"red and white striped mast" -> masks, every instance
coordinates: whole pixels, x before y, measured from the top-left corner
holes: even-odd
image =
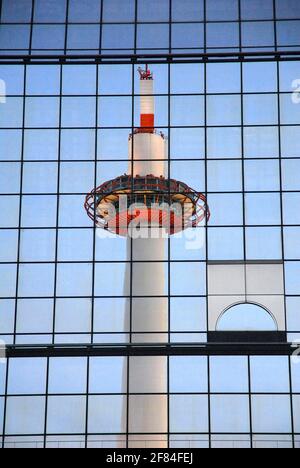
[[[141,96],[140,103],[141,110],[140,111],[140,133],[154,133],[155,125],[155,113],[154,90],[154,84],[153,75],[149,69],[147,64],[145,71],[141,68],[138,69],[140,76],[140,92]]]

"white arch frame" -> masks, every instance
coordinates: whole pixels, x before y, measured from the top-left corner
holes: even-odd
[[[276,330],[274,331],[279,331],[279,327],[276,318],[272,312],[260,303],[250,301],[240,302],[241,301],[234,303],[229,306],[225,309],[222,312],[218,318],[216,325],[216,331],[221,331],[223,330],[219,330],[219,326],[220,322],[224,316],[229,310],[233,309],[238,306],[243,305],[252,305],[257,307],[265,311],[272,319],[274,323]],[[266,331],[264,330],[256,330],[253,332],[260,331]],[[245,330],[241,330],[239,331],[243,331]]]

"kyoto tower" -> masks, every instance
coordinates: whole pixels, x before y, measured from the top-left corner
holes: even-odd
[[[169,342],[168,302],[165,297],[166,237],[181,232],[188,228],[196,227],[203,221],[209,219],[210,213],[204,195],[192,189],[184,183],[168,177],[168,161],[167,140],[164,134],[155,130],[155,104],[153,75],[146,65],[145,70],[139,68],[140,80],[140,125],[129,137],[129,156],[128,173],[106,182],[91,192],[86,198],[85,207],[89,216],[97,226],[113,233],[127,238],[127,266],[124,281],[124,295],[131,298],[128,310],[130,317],[130,343],[148,343]],[[154,357],[129,357],[129,373],[130,377],[129,394],[167,392],[167,377],[162,360]],[[167,399],[159,398],[155,407],[145,408],[142,398],[129,398],[129,435],[141,432],[152,434],[168,432]],[[163,442],[154,441],[155,437],[151,443],[152,448],[164,446]],[[145,447],[145,442],[141,441],[131,444],[136,447]],[[144,388],[140,391],[141,380]],[[129,437],[135,440],[134,436]]]

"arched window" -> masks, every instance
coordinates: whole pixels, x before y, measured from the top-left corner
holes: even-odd
[[[233,332],[258,331],[264,331],[271,332],[278,331],[278,327],[276,322],[272,315],[264,308],[258,305],[249,303],[243,303],[231,307],[224,312],[219,319],[217,326],[217,331],[227,332],[229,331]]]

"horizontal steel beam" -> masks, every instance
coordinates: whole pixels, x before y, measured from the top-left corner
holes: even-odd
[[[71,54],[59,55],[52,55],[42,54],[34,55],[30,54],[24,55],[10,54],[4,55],[0,55],[0,64],[33,64],[57,64],[108,64],[146,64],[156,63],[160,64],[167,63],[215,63],[224,62],[287,61],[295,61],[300,60],[300,50],[289,51],[277,51],[265,52],[261,51],[253,52],[229,52],[207,53],[185,53],[163,54],[106,54],[96,55],[87,54],[75,55]]]
[[[6,356],[9,358],[32,357],[67,357],[108,356],[206,356],[229,355],[283,355],[287,356],[292,355],[295,351],[295,346],[290,343],[211,343],[195,344],[190,343],[186,344],[127,344],[79,345],[11,345],[6,348]]]

